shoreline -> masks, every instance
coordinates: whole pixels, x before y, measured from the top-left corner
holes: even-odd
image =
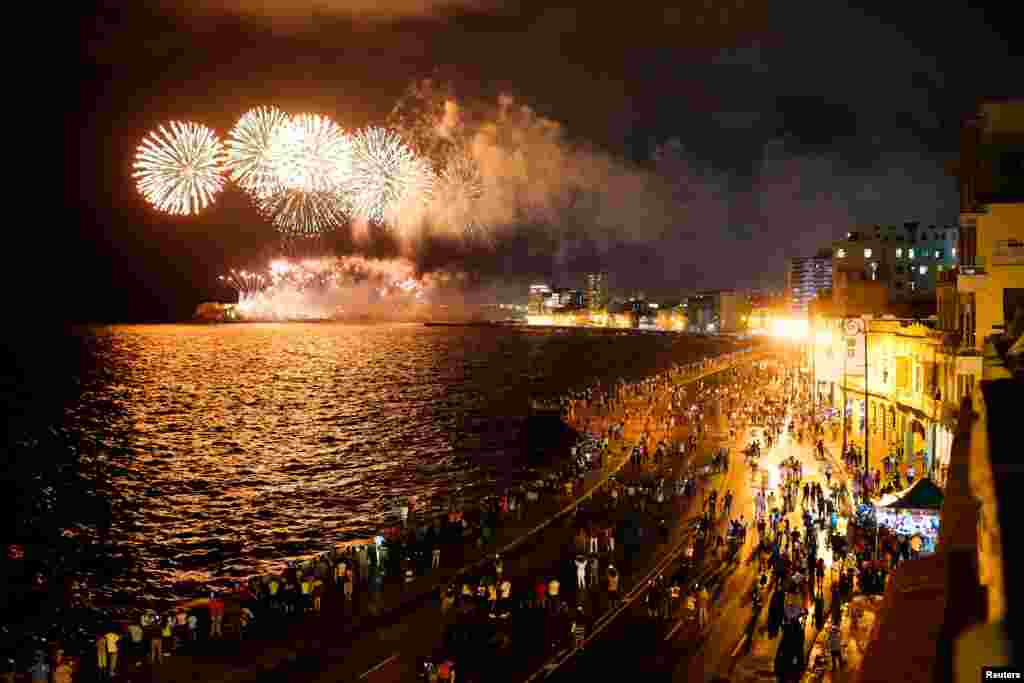
[[[628,455],[620,451],[617,455],[609,455],[610,459],[618,461],[592,473],[582,490],[567,505],[555,510],[537,510],[542,516],[539,523],[524,531],[520,529],[510,538],[500,545],[498,552],[509,552],[524,543],[540,531],[572,512],[575,507],[587,499],[628,461]],[[436,592],[439,586],[475,569],[488,558],[491,550],[485,550],[470,562],[452,572],[448,571],[442,572],[446,577],[432,585],[418,587],[398,603],[380,614],[382,618],[406,608],[408,603],[422,602],[425,597]],[[702,370],[698,369],[688,376],[682,381],[687,384],[698,381],[704,377],[715,374],[727,368],[750,360],[751,348],[729,354],[719,354],[723,356],[739,355],[721,364]],[[589,420],[604,424],[610,423],[615,418],[621,419],[623,410],[629,408],[630,400],[618,406],[616,412],[605,415],[590,415]],[[579,419],[568,421],[569,426],[579,432],[585,433],[587,420],[581,416]],[[324,552],[334,553],[338,547],[345,548],[367,543],[365,539],[347,542],[313,555],[320,555]],[[564,458],[555,458],[550,468],[543,468],[548,471],[557,469]],[[430,575],[417,578],[417,583],[421,583],[423,579],[432,580]],[[467,508],[471,508],[480,501],[469,501]],[[233,595],[227,595],[229,600],[234,599]],[[471,550],[468,555],[478,554]],[[705,358],[711,360],[714,356]],[[542,508],[549,506],[541,504]],[[539,504],[533,503],[534,508]]]

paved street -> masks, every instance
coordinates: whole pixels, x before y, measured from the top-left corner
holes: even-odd
[[[570,680],[605,675],[615,678],[642,676],[644,680],[675,681],[711,681],[716,680],[745,681],[774,680],[773,665],[778,638],[769,641],[764,632],[769,594],[763,594],[763,606],[757,615],[753,614],[750,599],[751,589],[757,577],[756,560],[752,555],[756,533],[749,534],[738,563],[715,564],[712,560],[705,565],[701,581],[709,586],[713,599],[709,627],[701,632],[681,613],[667,623],[657,623],[648,618],[641,599],[613,626],[589,643],[582,654],[557,672],[555,679]],[[782,480],[780,464],[792,456],[803,461],[804,481],[826,483],[825,464],[832,461],[833,480],[842,473],[828,454],[822,464],[815,459],[809,442],[797,443],[785,430],[771,450],[763,451],[759,465],[769,472],[769,487],[778,487]],[[749,469],[744,466],[742,456],[735,452],[727,479],[719,488],[720,492],[731,488],[735,497],[732,517],[744,514],[749,521],[754,517],[753,497],[756,492]],[[828,568],[832,566],[832,555],[825,543],[825,533],[819,531],[819,553]],[[802,528],[801,507],[789,514],[791,528]],[[809,648],[816,634],[812,619],[807,619],[805,641]],[[825,587],[826,603],[830,591],[832,571],[827,571]],[[744,445],[749,442],[751,433],[748,429],[739,438]],[[813,605],[808,598],[806,606],[813,615]]]

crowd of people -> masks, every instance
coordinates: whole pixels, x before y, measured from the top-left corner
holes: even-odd
[[[450,552],[454,560],[464,559],[466,546],[485,551],[495,544],[496,533],[503,525],[522,522],[535,507],[541,516],[580,495],[585,473],[606,468],[612,442],[624,439],[626,425],[642,417],[645,427],[632,454],[645,464],[653,457],[658,467],[669,464],[669,443],[653,440],[652,430],[667,427],[654,417],[654,407],[662,390],[694,376],[734,362],[743,351],[674,367],[655,377],[635,382],[621,381],[610,387],[597,386],[573,393],[562,401],[567,419],[585,433],[565,464],[529,483],[515,486],[478,502],[451,501],[446,512],[435,518],[417,515],[415,498],[401,502],[398,519],[373,539],[336,548],[312,558],[290,561],[278,574],[253,577],[226,590],[216,590],[204,598],[161,609],[121,610],[97,631],[90,647],[80,638],[38,636],[36,644],[5,656],[3,673],[13,678],[16,672],[29,672],[33,680],[70,681],[84,676],[115,677],[127,667],[137,668],[147,662],[155,667],[174,652],[226,638],[245,638],[256,632],[272,633],[305,614],[321,612],[326,601],[353,612],[361,602],[370,614],[380,612],[386,595],[407,592],[418,577],[437,573]],[[674,485],[664,476],[646,480],[609,481],[596,496],[597,505],[661,509],[672,495],[693,495],[694,479],[680,477]],[[602,585],[614,584],[617,571],[610,560],[593,571],[593,556],[603,552],[609,558],[614,555],[615,534],[607,528],[589,538],[586,577],[600,576]],[[672,456],[680,456],[697,445],[694,439],[684,444],[672,444]],[[72,607],[94,613],[87,598]],[[495,606],[504,590],[495,581]],[[511,604],[507,595],[501,605]]]
[[[543,652],[580,643],[599,615],[617,604],[632,574],[629,559],[636,558],[640,546],[647,552],[668,544],[671,520],[695,500],[705,478],[699,468],[688,467],[692,455],[700,451],[701,442],[691,437],[683,412],[711,416],[723,394],[722,388],[747,378],[748,372],[730,371],[714,382],[696,382],[683,389],[672,379],[655,379],[633,385],[622,385],[618,397],[630,397],[620,408],[640,420],[636,440],[628,449],[631,460],[622,477],[609,479],[577,513],[572,541],[564,546],[558,566],[541,575],[509,577],[499,556],[483,571],[449,586],[441,600],[442,613],[456,616],[446,649],[422,663],[421,671],[427,680],[440,680],[441,667],[449,675],[468,650],[480,654],[489,651],[481,643],[500,648],[515,640],[540,641],[540,647],[530,651]],[[679,578],[655,578],[644,597],[650,614],[663,618],[678,612],[685,592]],[[592,396],[588,399],[600,410],[605,398]],[[630,528],[639,517],[641,529]],[[673,423],[671,417],[683,418]]]

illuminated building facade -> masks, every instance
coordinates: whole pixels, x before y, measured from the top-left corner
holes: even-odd
[[[786,272],[786,286],[790,301],[790,309],[796,313],[805,313],[810,302],[817,297],[819,293],[832,287],[832,256],[830,250],[824,250],[813,257],[796,257],[789,259]]]
[[[687,318],[690,331],[700,333],[738,333],[746,330],[752,308],[747,295],[741,292],[724,290],[698,293],[687,298],[686,303]]]
[[[947,290],[940,293],[940,318],[947,330],[958,336],[961,351],[979,355],[988,336],[1010,330],[1024,309],[1024,99],[1012,100],[983,102],[977,116],[968,121],[963,133],[960,168],[962,233],[959,240],[959,267],[944,278],[941,284]]]
[[[608,275],[605,271],[604,272],[588,273],[586,276],[584,306],[592,312],[599,312],[606,311],[609,303]]]
[[[530,286],[528,298],[528,315],[539,316],[544,315],[548,312],[550,300],[552,296],[552,290],[550,286],[546,284],[534,284]]]
[[[549,307],[553,309],[568,310],[579,310],[584,308],[585,297],[584,292],[578,289],[564,288],[557,288],[552,291],[549,303]]]

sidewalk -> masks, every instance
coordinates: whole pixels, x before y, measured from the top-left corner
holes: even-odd
[[[188,653],[176,653],[153,671],[147,666],[134,670],[122,668],[122,677],[128,680],[152,680],[169,683],[183,681],[245,680],[304,658],[346,656],[350,665],[375,657],[379,647],[361,647],[367,639],[377,644],[396,642],[390,634],[406,631],[396,620],[418,624],[414,612],[430,613],[425,623],[437,624],[436,612],[426,608],[442,588],[460,576],[472,572],[495,553],[510,553],[522,548],[542,530],[570,513],[612,474],[619,471],[629,458],[623,443],[617,443],[604,469],[587,475],[582,495],[572,500],[549,500],[532,504],[522,522],[507,519],[496,530],[494,543],[487,550],[466,544],[442,550],[442,568],[434,573],[417,578],[402,589],[387,588],[376,605],[379,611],[376,617],[366,609],[365,586],[358,586],[354,608],[346,606],[333,590],[324,596],[324,613],[283,623],[281,630],[265,638],[243,641],[219,641],[203,645]],[[643,427],[638,414],[627,423],[625,443],[630,443]],[[725,365],[687,376],[682,383],[688,384],[732,366]],[[645,399],[628,402],[630,406],[644,405]],[[735,362],[746,363],[749,356]]]
[[[829,643],[829,630],[826,625],[813,644],[808,661],[808,669],[803,678],[804,683],[851,683],[857,679],[871,634],[883,602],[882,596],[866,596],[860,595],[853,598],[842,610],[842,618],[840,626],[843,665],[837,670],[833,671]],[[857,625],[854,627],[852,616],[856,611],[859,615]]]

